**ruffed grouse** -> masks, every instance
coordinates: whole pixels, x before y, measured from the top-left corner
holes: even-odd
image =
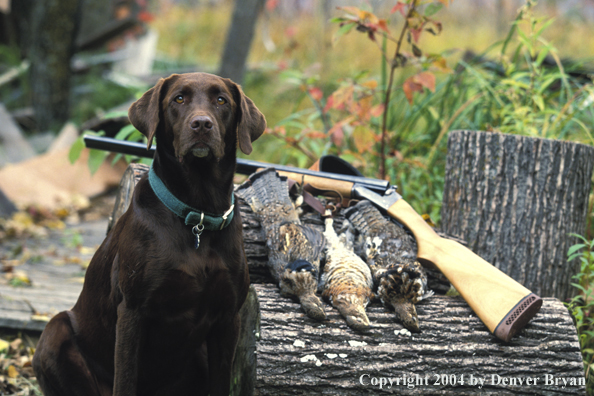
[[[368,201],[361,201],[356,205],[346,210],[345,215],[356,230],[358,234],[355,251],[366,260],[372,272],[374,281],[377,287],[377,294],[385,306],[394,309],[397,316],[406,328],[414,332],[420,332],[415,304],[423,299],[430,297],[434,293],[427,288],[427,276],[423,268],[417,260],[412,237],[406,234],[405,230],[384,217],[375,206]]]
[[[259,219],[267,237],[268,263],[271,273],[278,284],[282,295],[298,299],[306,314],[313,319],[320,320],[325,319],[325,314],[321,300],[315,294],[318,287],[320,261],[325,242],[324,236],[318,231],[301,224],[299,218],[288,193],[287,179],[278,175],[274,169],[269,168],[253,175],[237,189],[236,193],[246,201]]]
[[[369,267],[346,245],[344,240],[339,239],[333,227],[333,219],[329,216],[325,218],[326,259],[321,281],[322,296],[328,300],[341,314],[345,318],[348,325],[355,330],[364,330],[369,328],[370,324],[365,309],[373,295],[372,289],[373,281]]]

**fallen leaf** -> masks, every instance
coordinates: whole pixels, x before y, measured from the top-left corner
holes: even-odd
[[[22,343],[22,339],[18,338],[15,339],[15,340],[10,343],[10,346],[11,350],[16,351],[18,348]]]
[[[31,286],[32,282],[26,272],[22,271],[12,271],[14,272],[5,273],[4,276],[9,282],[12,286],[16,287],[25,286]]]
[[[82,246],[80,249],[80,253],[84,255],[94,255],[97,249],[96,247],[88,247]]]
[[[16,378],[19,375],[17,370],[16,369],[13,365],[10,365],[7,370],[7,373],[8,377],[12,378]]]
[[[424,87],[428,89],[432,92],[435,92],[435,87],[436,81],[435,76],[432,72],[424,71],[414,76],[415,80],[415,82],[417,82]]]
[[[78,283],[84,284],[84,277],[73,277],[68,279],[69,282]]]
[[[31,315],[31,320],[36,321],[38,321],[49,322],[49,321],[51,318],[50,317],[46,315],[34,314],[35,315]]]
[[[2,351],[6,349],[10,346],[9,342],[6,341],[2,339],[0,339],[0,351]]]
[[[433,222],[429,214],[423,214],[422,217],[424,221],[429,225],[434,228],[436,227],[435,223]]]

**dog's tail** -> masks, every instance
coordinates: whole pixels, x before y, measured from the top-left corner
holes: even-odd
[[[244,199],[261,221],[267,225],[274,223],[287,222],[300,223],[298,215],[289,196],[288,183],[286,178],[277,174],[274,168],[267,168],[267,169],[254,173],[250,178],[236,189],[236,194],[240,197]]]

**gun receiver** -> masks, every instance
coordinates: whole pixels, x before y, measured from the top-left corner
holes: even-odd
[[[541,298],[465,247],[453,241],[441,238],[396,191],[387,181],[297,168],[242,159],[237,159],[237,173],[250,174],[260,169],[274,167],[280,175],[284,175],[302,184],[308,183],[320,190],[338,191],[345,197],[349,197],[368,200],[409,229],[416,238],[418,249],[417,256],[419,260],[431,263],[442,272],[492,333],[499,338],[507,342],[535,316],[542,304]],[[148,150],[144,144],[86,135],[84,139],[87,147],[143,157],[152,158],[155,151],[154,147]]]

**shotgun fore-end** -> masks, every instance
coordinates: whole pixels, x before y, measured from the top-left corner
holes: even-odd
[[[495,336],[504,341],[509,342],[513,336],[525,326],[539,311],[542,305],[542,299],[534,293],[530,293],[530,294],[518,302],[514,308],[503,318],[493,332]]]

